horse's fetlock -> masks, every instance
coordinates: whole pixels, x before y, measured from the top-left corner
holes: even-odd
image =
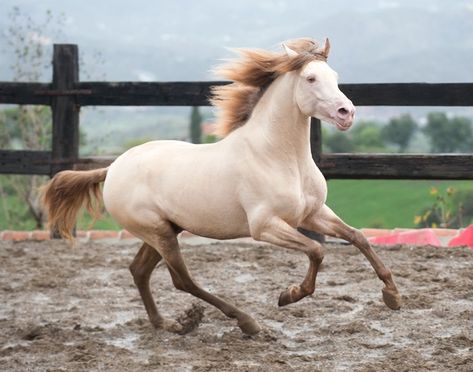
[[[378,275],[381,280],[386,283],[392,280],[392,273],[390,269],[386,268],[384,268],[379,271]]]
[[[300,287],[301,292],[305,295],[312,295],[315,291],[315,285],[308,285],[302,284]]]
[[[356,229],[352,229],[350,233],[350,234],[352,238],[351,240],[355,243],[363,244],[366,239],[365,237],[361,231]]]

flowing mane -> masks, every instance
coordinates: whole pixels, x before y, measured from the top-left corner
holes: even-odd
[[[224,137],[237,128],[245,124],[250,117],[255,106],[267,87],[281,74],[299,69],[309,62],[315,60],[327,60],[328,51],[320,50],[318,43],[310,38],[300,38],[283,43],[299,55],[289,57],[285,52],[275,52],[258,49],[235,49],[241,57],[217,67],[214,71],[217,75],[232,81],[229,85],[212,87],[212,95],[211,102],[213,106],[217,108],[217,126],[216,133],[220,136]]]

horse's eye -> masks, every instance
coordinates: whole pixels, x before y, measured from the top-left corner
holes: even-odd
[[[316,80],[314,76],[310,76],[305,79],[310,83],[314,83]]]

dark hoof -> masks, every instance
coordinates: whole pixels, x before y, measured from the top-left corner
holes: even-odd
[[[295,302],[299,300],[298,296],[297,296],[300,291],[300,287],[297,285],[290,285],[285,291],[281,292],[278,302],[278,306],[284,306]]]
[[[238,320],[238,325],[242,332],[248,335],[254,335],[261,331],[261,326],[252,318],[248,316]]]
[[[399,292],[395,289],[389,289],[385,287],[385,288],[382,289],[383,300],[387,307],[388,307],[393,310],[399,310],[401,307],[401,298]]]

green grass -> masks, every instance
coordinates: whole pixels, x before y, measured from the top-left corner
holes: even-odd
[[[0,231],[5,230],[32,230],[36,229],[34,220],[28,216],[28,211],[25,204],[15,196],[9,196],[4,200],[0,200]],[[118,230],[122,228],[112,219],[108,213],[104,213],[101,219],[92,225],[92,218],[87,213],[83,213],[78,220],[77,229],[84,230],[92,228],[102,230]],[[8,214],[3,206],[4,201],[8,208]]]
[[[122,229],[120,225],[107,213],[105,212],[99,220],[92,224],[93,220],[88,213],[83,213],[78,220],[77,227],[80,230],[87,230],[91,229],[104,230],[118,230]]]
[[[346,222],[355,227],[381,227],[385,228],[404,227],[415,227],[413,220],[415,215],[420,213],[422,209],[433,204],[433,199],[429,192],[432,185],[443,191],[450,186],[460,190],[473,189],[473,181],[418,181],[396,180],[333,180],[328,182],[328,199],[327,204]]]
[[[29,213],[27,205],[14,193],[14,189],[12,186],[12,182],[17,182],[19,178],[14,178],[6,176],[0,175],[0,191],[2,188],[7,196],[0,195],[0,230],[33,230],[37,228],[34,220]],[[112,219],[108,213],[104,213],[101,219],[96,222],[93,226],[94,229],[110,229],[115,230],[120,229],[119,225]],[[77,225],[78,229],[87,229],[91,228],[92,218],[86,213],[82,213],[79,217]]]
[[[16,230],[35,230],[35,224],[34,220],[28,217],[28,212],[26,204],[21,201],[18,197],[9,195],[4,200],[0,195],[1,200],[0,201],[0,231],[3,230],[15,229]],[[5,210],[7,205],[8,212]]]

